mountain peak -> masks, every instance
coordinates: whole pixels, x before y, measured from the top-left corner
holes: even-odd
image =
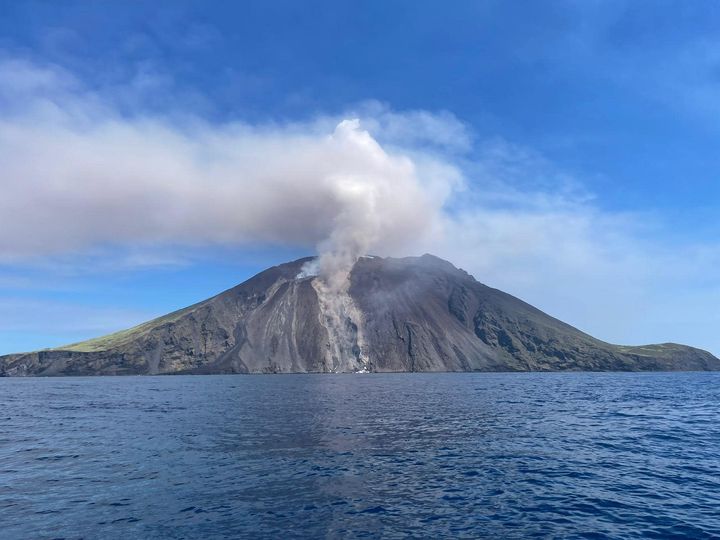
[[[197,304],[121,332],[56,349],[0,357],[0,375],[80,375],[105,374],[325,372],[394,371],[703,370],[720,369],[720,360],[705,351],[677,344],[648,345],[639,347],[616,346],[600,341],[503,292],[485,286],[449,262],[430,254],[417,257],[387,258],[365,255],[353,266],[347,285],[337,289],[329,288],[320,276],[302,270],[317,259],[309,256],[272,267],[237,286]]]

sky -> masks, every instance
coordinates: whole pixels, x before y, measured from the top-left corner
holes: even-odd
[[[676,341],[720,353],[720,121],[720,7],[714,2],[652,1],[428,2],[424,1],[177,2],[0,2],[0,354],[57,346],[122,329],[212,296],[275,264],[345,244],[379,255],[402,256],[431,252],[470,272],[481,282],[506,291],[603,340],[627,345]]]

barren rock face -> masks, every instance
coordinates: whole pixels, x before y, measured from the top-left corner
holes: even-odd
[[[412,258],[361,258],[354,266],[344,298],[328,298],[319,277],[304,275],[300,270],[309,259],[301,259],[266,270],[238,286],[197,304],[123,332],[57,349],[0,357],[0,374],[7,376],[38,375],[96,375],[179,373],[233,373],[462,371],[657,370],[720,370],[720,361],[708,352],[676,344],[623,347],[605,343],[547,315],[516,298],[477,282],[473,277],[436,257],[426,255]]]

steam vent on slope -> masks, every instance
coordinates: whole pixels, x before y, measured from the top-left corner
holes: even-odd
[[[450,263],[430,255],[406,258],[361,257],[346,277],[334,283],[317,275],[317,259],[305,258],[267,269],[245,282],[208,300],[121,332],[60,348],[0,357],[1,376],[47,375],[108,375],[186,373],[192,374],[237,373],[471,371],[551,371],[719,370],[720,361],[708,352],[671,343],[633,347],[612,345],[592,337],[503,292],[484,285]]]

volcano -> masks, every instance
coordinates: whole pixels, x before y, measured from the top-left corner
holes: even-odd
[[[324,296],[320,278],[306,271],[314,259],[306,258],[269,268],[241,284],[207,300],[124,331],[59,348],[0,357],[0,376],[265,373],[294,373],[486,371],[607,371],[720,370],[720,360],[704,350],[671,343],[641,346],[619,346],[600,341],[510,295],[477,282],[470,274],[433,255],[403,258],[361,257],[354,265],[338,311]]]

